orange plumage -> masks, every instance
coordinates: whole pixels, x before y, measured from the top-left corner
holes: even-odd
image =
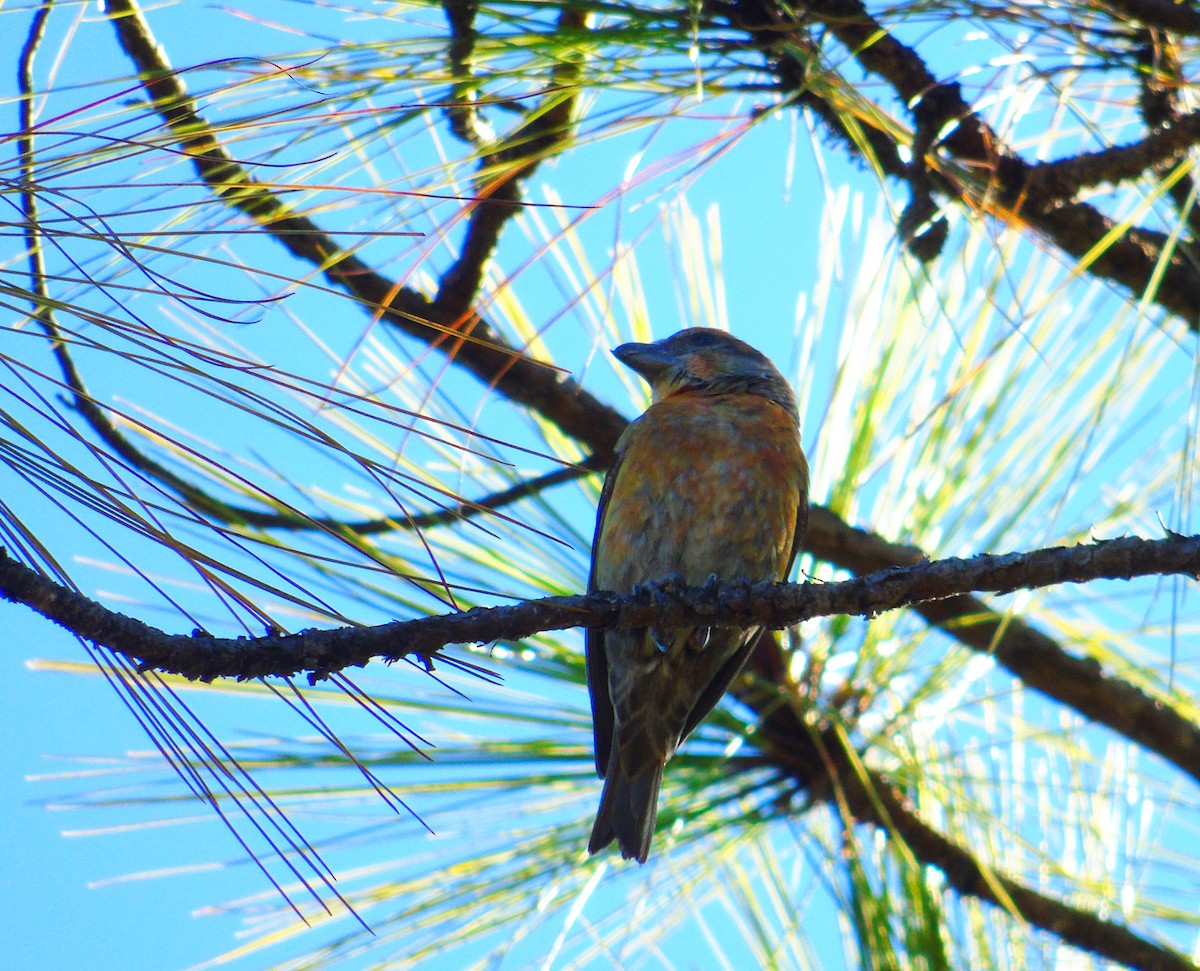
[[[653,403],[623,434],[601,495],[588,589],[630,593],[634,588],[673,578],[696,587],[713,578],[756,581],[786,578],[802,542],[807,522],[808,465],[800,445],[798,415],[790,386],[764,355],[723,331],[693,327],[653,344],[624,344],[613,353],[651,384]],[[758,629],[718,628],[587,630],[586,641],[587,675],[593,710],[596,766],[605,784],[588,851],[594,853],[616,840],[624,857],[646,861],[654,831],[659,787],[665,765],[679,745],[717,703],[746,660]]]

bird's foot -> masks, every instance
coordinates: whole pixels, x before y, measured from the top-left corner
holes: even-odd
[[[742,574],[725,583],[722,590],[722,600],[729,602],[740,600],[746,600],[750,595],[755,584],[748,576]]]
[[[716,593],[715,607],[717,620],[721,618],[722,614],[744,607],[748,601],[754,582],[748,577],[743,574],[727,580],[722,580],[713,574],[705,584],[705,592],[711,594]]]
[[[631,592],[639,603],[661,607],[680,594],[686,587],[683,577],[676,572],[657,579],[645,581],[634,585]]]
[[[662,607],[687,587],[682,576],[676,572],[657,579],[636,584],[632,589],[632,593],[639,603],[651,606]],[[664,630],[656,626],[648,629],[651,638],[660,653],[667,654],[671,652],[673,646],[672,639]]]

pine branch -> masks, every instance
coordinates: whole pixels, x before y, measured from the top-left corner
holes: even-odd
[[[486,267],[508,222],[519,212],[523,186],[544,160],[560,152],[569,143],[572,131],[571,118],[580,88],[582,56],[563,59],[551,72],[550,84],[539,105],[514,131],[490,147],[479,162],[479,198],[472,202],[467,231],[458,259],[441,277],[433,308],[438,320],[449,321],[470,334],[473,315],[470,311],[478,299]],[[566,4],[560,12],[556,29],[560,35],[586,30],[586,14]]]
[[[462,141],[478,149],[488,140],[490,133],[480,118],[477,102],[479,85],[475,79],[474,52],[476,38],[475,19],[478,12],[478,0],[443,0],[442,5],[450,30],[450,37],[447,47],[447,59],[449,71],[454,80],[452,95],[455,104],[445,109],[451,132]]]
[[[1133,20],[1148,27],[1154,27],[1184,35],[1200,37],[1200,13],[1190,0],[1179,2],[1175,0],[1103,0],[1103,5],[1109,8],[1123,21]]]
[[[1140,42],[1134,51],[1138,68],[1137,80],[1140,94],[1138,105],[1145,125],[1152,131],[1169,129],[1190,116],[1181,110],[1180,95],[1186,84],[1178,46],[1174,39],[1161,30],[1148,28],[1139,31],[1135,37]],[[1200,201],[1197,197],[1197,183],[1190,170],[1180,173],[1170,171],[1180,162],[1168,157],[1154,167],[1155,174],[1167,182],[1168,192],[1191,237],[1191,258],[1196,259],[1195,244],[1200,238]]]
[[[1140,141],[1031,166],[1028,172],[1028,192],[1035,198],[1050,197],[1071,198],[1081,190],[1105,184],[1114,184],[1139,177],[1178,160],[1200,141],[1200,110],[1180,115],[1165,126],[1153,131]]]
[[[768,59],[783,67],[776,72],[785,93],[802,93],[806,75],[789,51],[807,45],[808,21],[822,22],[867,72],[883,79],[902,103],[909,106],[917,133],[945,133],[909,166],[887,151],[878,160],[888,173],[903,178],[912,185],[914,204],[906,220],[912,224],[929,209],[927,181],[954,201],[1032,226],[1096,276],[1121,284],[1139,297],[1144,294],[1195,329],[1200,326],[1200,268],[1175,246],[1171,234],[1136,226],[1122,227],[1091,204],[1076,199],[1085,182],[1130,178],[1198,144],[1200,129],[1191,123],[1151,134],[1142,142],[1086,157],[1072,167],[1070,160],[1043,167],[1031,165],[1011,150],[965,101],[958,84],[939,81],[916,50],[900,42],[857,0],[817,0],[803,8],[805,20],[796,18],[784,5],[761,4],[759,20],[774,24]],[[861,154],[861,146],[854,139],[845,143],[852,154]],[[845,140],[845,125],[833,125],[830,132]],[[1057,177],[1065,173],[1084,182]]]
[[[288,635],[272,633],[260,638],[216,638],[202,631],[174,636],[105,608],[44,577],[0,551],[0,596],[26,605],[82,637],[126,655],[141,665],[199,680],[309,674],[316,678],[378,658],[390,663],[410,655],[431,658],[448,645],[524,639],[537,633],[585,626],[628,628],[651,625],[762,626],[779,630],[815,617],[845,614],[871,617],[888,610],[947,599],[974,591],[1001,594],[1056,585],[1156,575],[1200,576],[1200,536],[1172,536],[1157,541],[1131,537],[1027,552],[927,561],[834,583],[731,583],[664,591],[656,602],[608,593],[553,597],[360,628],[314,630]]]
[[[827,801],[849,826],[867,822],[883,829],[897,845],[897,852],[909,855],[916,864],[936,867],[959,894],[984,900],[1082,950],[1144,971],[1194,971],[1195,967],[1185,956],[1143,937],[1122,924],[1038,892],[1018,880],[981,863],[976,855],[923,820],[901,789],[884,774],[865,766],[839,723],[809,724],[792,705],[779,705],[777,691],[750,684],[739,691],[739,698],[761,715],[756,740],[770,763],[784,769],[814,801]],[[763,657],[760,652],[753,662],[770,682],[785,666],[783,656]]]
[[[1172,536],[1162,540],[1127,538],[1020,553],[917,563],[837,583],[725,585],[718,589],[692,588],[664,595],[660,604],[605,593],[552,598],[361,628],[314,630],[289,635],[273,632],[259,638],[217,638],[199,630],[190,635],[169,634],[107,609],[37,573],[0,551],[0,597],[27,605],[82,638],[126,656],[139,666],[200,680],[308,674],[312,681],[377,658],[389,663],[411,655],[431,664],[446,645],[520,640],[540,632],[586,626],[639,627],[651,624],[788,627],[814,617],[847,614],[868,616],[914,604],[934,604],[975,591],[1002,593],[1061,584],[1154,575],[1200,575],[1200,537]],[[1200,729],[1170,707],[1120,679],[1105,675],[1096,662],[1075,658],[1045,638],[1039,650],[1015,650],[1007,658],[1017,676],[1029,676],[1034,687],[1159,754],[1200,782]]]

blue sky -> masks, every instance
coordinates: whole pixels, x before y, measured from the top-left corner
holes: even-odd
[[[0,937],[14,944],[5,954],[15,968],[190,967],[229,948],[242,924],[236,916],[189,916],[224,901],[269,890],[260,874],[248,865],[225,866],[240,855],[228,834],[198,803],[138,809],[123,803],[125,775],[77,775],[114,768],[108,760],[150,748],[144,735],[103,679],[27,670],[27,657],[85,661],[81,646],[23,608],[0,603],[0,622],[12,647],[0,661],[8,702],[0,719],[0,810],[11,836],[0,843]],[[732,330],[761,346],[793,375],[805,335],[797,322],[817,314],[821,300],[811,289],[819,262],[857,259],[864,226],[877,208],[873,178],[847,163],[839,152],[821,152],[821,169],[794,113],[761,124],[688,189],[689,214],[704,222],[719,201],[722,267]],[[648,201],[623,196],[583,224],[580,235],[600,264],[616,243],[646,233],[638,262],[653,330],[660,337],[687,323],[709,323],[679,295],[687,290],[677,236],[668,244],[659,205],[686,172],[686,164],[649,183],[665,193]],[[253,24],[219,8],[180,5],[147,12],[177,65],[230,56],[271,57],[308,46],[306,40]],[[654,135],[640,131],[599,154],[594,148],[563,159],[545,172],[544,181],[571,202],[589,202],[619,179],[638,151],[646,152],[640,170],[722,127],[702,117],[676,122]],[[825,408],[834,395],[835,357],[843,351],[833,327],[849,301],[855,265],[834,274],[826,325],[814,354],[826,365],[799,390],[809,405],[805,437],[812,456],[820,435],[846,418]],[[588,388],[633,416],[640,386],[620,383],[602,344],[581,342],[582,328],[566,313],[546,338]],[[93,97],[87,90],[71,92],[73,81],[125,71],[106,24],[85,23],[59,73],[62,104]],[[210,693],[189,694],[218,729],[238,737],[296,730],[275,707],[255,699],[232,699]],[[564,313],[563,277],[547,258],[527,272],[538,282],[522,295],[537,320]],[[238,336],[265,352],[291,336],[287,302],[255,310],[261,321]],[[1088,503],[1098,502],[1104,486],[1123,487],[1122,474],[1137,482],[1134,465],[1099,483],[1083,474],[1064,521],[1089,523]],[[117,574],[79,567],[80,575],[119,604],[144,592]],[[1181,354],[1170,378],[1181,390],[1158,418],[1176,432],[1186,406],[1189,360]],[[0,36],[0,60],[10,63],[27,15],[6,11]],[[170,796],[183,791],[168,773],[131,777],[136,790]],[[114,794],[116,805],[67,810],[48,809],[96,788]],[[83,7],[59,10],[41,62],[45,68],[77,10],[96,21]],[[894,464],[882,459],[858,507],[869,510],[872,495],[887,495]],[[346,815],[362,827],[391,824],[379,806],[353,806]],[[52,521],[38,526],[68,554],[76,553],[77,534]],[[328,179],[355,183],[361,161],[339,158],[329,162]],[[586,534],[590,514],[583,493],[567,497],[573,529]],[[267,20],[295,16],[299,5],[262,3],[243,8]],[[175,630],[191,628],[156,603],[143,618]],[[88,887],[128,875],[176,868],[182,875]],[[953,361],[955,342],[931,326],[927,338]],[[113,395],[121,393],[119,362],[97,377]],[[563,576],[586,559],[586,547],[563,553]],[[366,17],[346,29],[374,38],[381,22]],[[383,619],[388,600],[381,596],[363,608],[373,621]],[[337,831],[340,819],[305,819],[317,833]],[[187,417],[191,402],[164,401],[162,411]],[[5,130],[15,125],[12,102],[0,104]],[[180,816],[195,820],[184,824],[129,827]],[[829,489],[838,471],[818,468],[821,489]],[[1009,267],[1018,279],[1029,266],[1027,251]],[[413,684],[401,673],[388,683],[398,694]],[[905,510],[892,508],[882,512],[897,529]],[[296,342],[296,354],[318,356],[313,343]],[[582,686],[563,705],[586,706]],[[1062,362],[1046,363],[1046,381],[1051,384]],[[295,148],[303,158],[320,156],[308,143]],[[388,220],[390,200],[378,204],[379,220]],[[964,546],[975,536],[965,528],[955,535]],[[892,250],[869,250],[881,265]],[[313,8],[313,18],[336,16],[330,9]],[[820,232],[843,213],[839,231]],[[690,953],[683,947],[671,956],[686,964]],[[836,253],[829,240],[855,241]],[[137,614],[146,605],[135,600],[123,608]],[[323,311],[306,309],[296,313],[318,320]],[[1090,322],[1083,313],[1070,324],[1084,328]],[[1073,309],[1088,300],[1072,290]],[[718,238],[714,227],[701,235],[711,243]],[[403,158],[402,162],[420,171],[422,161]],[[428,851],[418,835],[413,853]],[[65,837],[62,832],[85,831],[95,835]],[[1148,610],[1164,611],[1165,596]],[[261,967],[261,955],[241,963]],[[837,455],[836,442],[820,446]]]
[[[232,918],[185,919],[188,912],[211,903],[232,884],[255,890],[256,877],[224,872],[224,876],[200,875],[161,881],[150,894],[142,882],[89,889],[90,884],[145,870],[228,858],[231,852],[229,837],[218,825],[195,825],[162,830],[69,837],[64,832],[120,825],[130,811],[51,811],[58,796],[69,797],[96,784],[87,778],[52,780],[43,777],[88,770],[89,762],[148,747],[147,739],[111,690],[100,679],[32,672],[25,665],[27,655],[75,661],[83,656],[75,642],[18,606],[0,605],[7,643],[24,649],[5,651],[2,680],[12,696],[2,709],[0,807],[7,835],[0,843],[0,882],[5,905],[0,911],[0,932],[6,941],[6,960],[12,968],[184,967],[229,948],[238,921]]]

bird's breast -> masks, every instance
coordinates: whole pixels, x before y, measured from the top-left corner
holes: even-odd
[[[788,566],[800,503],[807,493],[807,468],[794,421],[784,409],[760,395],[736,394],[713,396],[682,394],[659,401],[628,428],[617,448],[621,461],[600,530],[595,581],[598,588],[626,592],[639,583],[678,573],[689,585],[702,585],[713,573],[723,578],[779,579]]]

